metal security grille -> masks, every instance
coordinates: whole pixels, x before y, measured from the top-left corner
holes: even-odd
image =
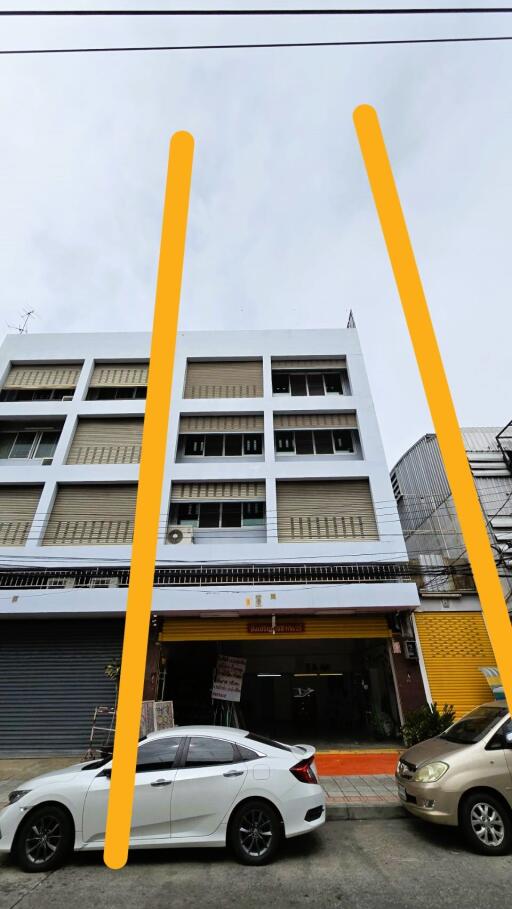
[[[272,358],[272,369],[278,369],[287,370],[294,369],[305,370],[346,369],[346,359],[342,356],[341,358],[297,359],[282,359]]]
[[[440,708],[445,704],[453,704],[458,718],[480,704],[490,699],[488,685],[479,667],[495,664],[495,658],[481,613],[422,613],[416,612],[416,622],[432,698]]]
[[[308,413],[304,414],[296,413],[280,414],[278,413],[274,414],[274,428],[277,430],[292,429],[333,429],[337,428],[350,429],[357,429],[357,420],[354,412],[348,413]]]
[[[59,487],[43,541],[44,545],[105,545],[112,544],[125,545],[132,543],[135,505],[137,488],[135,484],[110,485],[104,484],[72,484]]]
[[[81,365],[60,363],[62,364],[33,364],[12,366],[3,387],[6,391],[19,389],[28,390],[63,388],[75,389],[81,369]]]
[[[80,419],[77,426],[69,451],[67,460],[67,464],[112,464],[116,463],[129,464],[140,462],[143,424],[143,418],[131,418],[129,419]]]
[[[243,618],[220,618],[216,619],[200,618],[182,618],[164,619],[161,633],[159,637],[161,641],[214,640],[268,640],[273,638],[271,630],[271,619],[267,617],[250,616]],[[389,638],[390,632],[385,617],[373,615],[361,616],[287,616],[279,617],[277,624],[284,623],[290,628],[296,625],[296,630],[278,632],[279,639],[320,639],[329,638],[348,639]]]
[[[261,397],[263,393],[263,373],[261,360],[246,361],[242,360],[234,361],[188,361],[187,366],[184,398],[244,398]]]
[[[1,485],[0,490],[0,545],[7,546],[21,546],[25,544],[34,516],[42,490],[42,486],[27,486],[21,485],[13,486]]]
[[[90,388],[101,387],[126,387],[147,386],[148,368],[148,363],[120,362],[99,363],[95,365],[89,385]]]
[[[179,433],[212,432],[228,432],[263,431],[264,427],[264,420],[262,415],[245,415],[213,415],[183,416],[180,418]]]
[[[171,502],[214,500],[220,501],[232,499],[239,500],[250,500],[265,499],[265,482],[216,482],[206,483],[173,483],[171,490]]]
[[[277,481],[277,500],[278,536],[279,542],[300,542],[310,540],[366,540],[378,539],[377,527],[368,480],[329,480],[325,481]]]
[[[115,698],[114,684],[104,674],[105,665],[121,654],[123,624],[121,620],[88,619],[2,621],[0,638],[0,755],[19,755],[86,753],[94,708],[100,705],[113,706]]]

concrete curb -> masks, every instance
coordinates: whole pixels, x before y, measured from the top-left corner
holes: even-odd
[[[352,804],[350,805],[327,805],[326,819],[328,821],[386,819],[404,818],[407,814],[406,810],[400,805],[362,805]]]

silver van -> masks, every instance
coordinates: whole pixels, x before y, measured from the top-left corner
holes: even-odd
[[[492,702],[480,706],[455,723],[442,734],[413,746],[402,754],[397,765],[396,776],[399,796],[408,812],[431,822],[460,827],[470,845],[478,852],[490,855],[504,855],[512,849],[512,719],[504,702]]]

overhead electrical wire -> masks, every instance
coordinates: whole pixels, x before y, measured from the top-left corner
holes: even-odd
[[[512,13],[512,7],[487,7],[447,7],[369,8],[281,8],[249,9],[129,9],[76,9],[54,10],[44,9],[10,10],[0,11],[0,17],[177,17],[282,17],[305,16],[311,17],[326,16],[361,16],[458,15],[505,14]]]

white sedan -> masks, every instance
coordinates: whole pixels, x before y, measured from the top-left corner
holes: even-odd
[[[179,727],[150,735],[139,743],[130,839],[130,848],[140,848],[230,845],[239,861],[252,865],[264,864],[273,858],[283,836],[292,837],[311,831],[325,822],[325,798],[316,776],[313,747],[305,745],[288,746],[239,729],[211,726]],[[25,871],[43,872],[59,867],[73,850],[102,850],[104,842],[112,760],[99,760],[75,765],[52,772],[23,783],[23,787],[10,793],[9,804],[0,814],[0,852],[10,852]]]

